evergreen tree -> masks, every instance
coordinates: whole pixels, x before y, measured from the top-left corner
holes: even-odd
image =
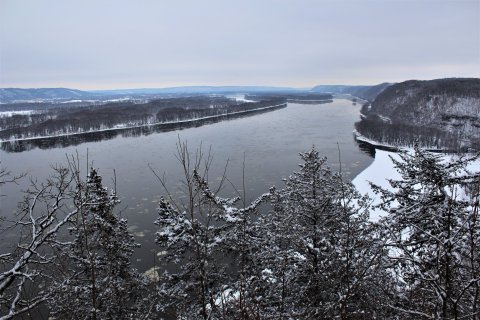
[[[401,180],[391,180],[392,192],[375,186],[376,191],[381,194],[383,201],[381,207],[389,213],[382,222],[385,227],[399,285],[403,290],[400,301],[390,307],[403,313],[404,317],[432,319],[449,319],[465,317],[477,317],[479,269],[479,251],[478,202],[473,204],[465,194],[465,184],[472,184],[472,176],[465,168],[472,159],[461,159],[448,162],[443,160],[441,156],[430,153],[415,147],[414,153],[404,152],[400,154],[401,160],[392,159],[401,176]]]
[[[215,316],[222,319],[258,319],[262,314],[259,303],[260,293],[256,281],[260,275],[259,268],[263,247],[261,229],[257,220],[258,208],[269,196],[268,192],[260,196],[247,206],[243,199],[243,206],[239,207],[238,203],[241,199],[240,197],[232,198],[222,198],[212,192],[207,182],[197,174],[194,175],[197,187],[201,190],[202,203],[207,203],[218,212],[217,216],[223,231],[216,239],[225,255],[226,271],[221,293],[215,298],[215,303],[218,307],[218,312]]]
[[[77,220],[70,229],[73,240],[66,248],[63,253],[67,259],[66,266],[69,270],[63,278],[57,279],[51,289],[53,293],[50,303],[52,314],[57,317],[76,319],[135,319],[148,317],[148,302],[143,300],[141,295],[146,285],[146,280],[137,273],[130,265],[130,258],[137,246],[132,235],[128,232],[126,220],[118,218],[112,210],[119,201],[114,191],[110,191],[102,185],[102,180],[95,169],[91,169],[86,182],[82,185],[83,191],[79,193],[76,203],[79,208],[79,214]]]
[[[264,223],[270,235],[266,237],[265,247],[269,249],[264,255],[270,259],[263,271],[267,282],[272,286],[270,301],[276,302],[281,318],[329,318],[338,317],[345,319],[372,317],[379,312],[380,300],[385,299],[382,288],[388,288],[391,280],[383,270],[383,265],[385,254],[383,243],[379,237],[376,226],[368,221],[367,199],[360,196],[351,183],[344,182],[340,174],[333,174],[327,166],[325,158],[320,158],[316,149],[300,154],[304,163],[300,165],[301,170],[287,178],[284,190],[272,190],[271,199],[273,213],[270,220],[267,216]]]

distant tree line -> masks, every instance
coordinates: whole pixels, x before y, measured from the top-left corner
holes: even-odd
[[[160,110],[156,115],[158,122],[171,122],[182,121],[192,119],[199,119],[207,117],[218,116],[264,108],[286,103],[285,99],[270,99],[266,100],[263,100],[252,103],[243,103],[237,104],[233,107],[230,105],[212,105],[207,108],[199,108],[195,106],[189,108],[175,107],[170,107]]]
[[[278,99],[282,99],[298,101],[329,101],[329,102],[333,101],[333,95],[326,93],[261,93],[257,94],[251,94],[245,95],[245,99],[257,101],[265,99],[271,99],[273,98]]]
[[[211,158],[200,150],[191,155],[186,144],[179,141],[177,155],[183,172],[182,176],[184,196],[180,202],[164,180],[154,172],[165,191],[158,204],[155,241],[161,253],[162,264],[154,267],[149,277],[138,273],[129,260],[137,246],[125,220],[114,212],[119,202],[115,189],[105,187],[97,170],[92,168],[85,179],[80,173],[78,159],[71,157],[66,167],[56,166],[50,179],[41,184],[34,180],[18,210],[17,220],[11,226],[2,221],[2,228],[14,229],[19,238],[13,250],[0,253],[0,319],[10,319],[24,315],[34,316],[36,308],[47,305],[54,318],[85,319],[153,319],[161,317],[182,319],[478,319],[480,312],[480,222],[479,211],[480,173],[469,173],[464,167],[476,157],[445,163],[441,157],[416,148],[413,153],[400,153],[401,160],[393,161],[402,179],[390,181],[391,189],[374,188],[383,201],[379,206],[388,214],[377,222],[369,221],[370,199],[361,195],[340,173],[332,172],[315,149],[300,155],[302,162],[299,170],[288,177],[281,188],[274,187],[251,203],[247,203],[241,187],[234,198],[219,197],[219,189],[229,180],[224,175],[215,189],[208,180]],[[22,177],[12,175],[4,169],[0,173],[0,183],[11,183]]]
[[[196,96],[192,97],[172,98],[155,100],[144,103],[135,103],[131,101],[109,103],[97,106],[69,107],[61,107],[53,108],[27,115],[15,115],[11,117],[0,117],[0,138],[5,140],[88,132],[108,129],[146,125],[167,122],[188,120],[262,108],[284,103],[285,99],[269,99],[251,103],[239,103],[235,100],[214,96]]]

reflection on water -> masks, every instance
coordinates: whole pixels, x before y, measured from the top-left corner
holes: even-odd
[[[360,150],[361,150],[372,157],[373,159],[375,156],[375,146],[374,148],[371,144],[357,140],[354,135],[354,139],[358,146]]]

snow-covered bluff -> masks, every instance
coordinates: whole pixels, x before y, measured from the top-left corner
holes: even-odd
[[[419,127],[443,131],[455,136],[459,140],[475,144],[480,142],[480,79],[474,78],[452,78],[423,81],[411,80],[389,86],[377,96],[368,110],[364,108],[363,113],[370,119],[377,119],[394,126]]]

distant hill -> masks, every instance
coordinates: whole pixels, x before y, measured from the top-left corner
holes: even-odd
[[[74,89],[62,88],[37,88],[31,89],[9,88],[0,88],[0,103],[8,103],[24,101],[81,99],[97,99],[101,100],[126,97],[145,97],[154,96],[156,97],[168,95],[192,95],[215,94],[246,93],[288,93],[301,92],[305,90],[283,87],[249,86],[188,86],[186,87],[158,88],[128,89],[83,91]]]
[[[76,99],[88,97],[92,95],[92,94],[88,92],[75,89],[61,88],[35,88],[31,89],[11,88],[0,88],[0,102],[5,103],[10,102],[21,100],[34,100],[57,99]]]
[[[370,86],[359,86],[337,85],[320,85],[313,88],[312,89],[313,92],[325,93],[342,94],[349,94],[369,101],[373,101],[379,93],[380,93],[386,88],[393,84],[390,83],[381,83],[381,84]]]
[[[127,94],[131,95],[140,94],[217,94],[240,93],[248,93],[271,92],[271,93],[278,92],[290,92],[303,91],[300,89],[296,89],[288,87],[279,87],[257,86],[186,86],[182,87],[158,88],[123,89],[107,90],[99,90],[91,91],[89,92],[100,94]]]
[[[416,135],[432,146],[463,147],[480,147],[480,79],[472,78],[451,78],[426,81],[411,80],[389,86],[376,97],[370,108],[363,108],[362,112],[366,117],[366,122],[359,126],[359,131],[376,140],[388,139],[393,141],[393,135],[397,140],[403,138],[414,139]]]

